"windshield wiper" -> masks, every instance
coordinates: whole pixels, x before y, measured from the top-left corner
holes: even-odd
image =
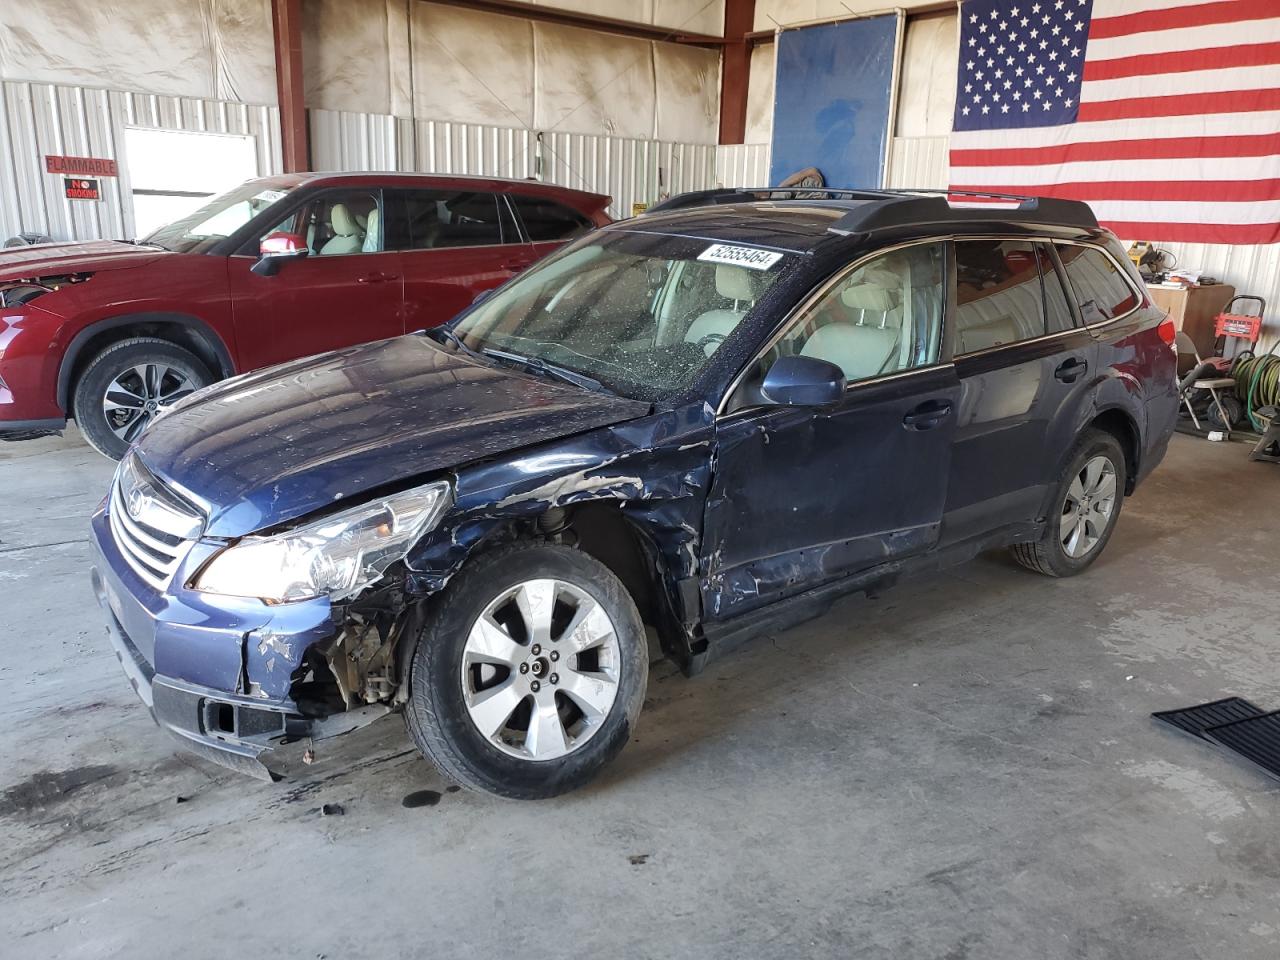
[[[529,371],[566,382],[594,392],[609,392],[600,381],[588,376],[548,362],[544,359],[487,347],[479,351],[484,355],[492,358],[517,364]]]
[[[462,338],[448,326],[441,326],[421,331],[427,336],[438,342],[446,342],[451,344],[461,351],[476,357],[481,357],[480,353],[465,344]]]

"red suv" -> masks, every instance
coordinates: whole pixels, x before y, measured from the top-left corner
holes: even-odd
[[[529,181],[394,174],[309,174],[255,179],[135,243],[109,241],[40,245],[0,253],[0,434],[12,438],[61,429],[71,417],[94,448],[117,460],[158,411],[194,390],[221,378],[299,357],[442,324],[473,301],[576,235],[610,222],[607,197]]]

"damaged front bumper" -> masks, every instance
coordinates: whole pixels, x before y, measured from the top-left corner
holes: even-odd
[[[313,736],[314,721],[299,714],[292,702],[268,702],[157,675],[152,665],[136,646],[112,610],[99,572],[95,567],[93,581],[99,601],[107,615],[107,630],[115,653],[133,689],[148,708],[157,724],[180,741],[185,748],[218,764],[259,779],[274,780],[280,777],[279,771],[268,765],[268,755],[281,744]]]
[[[225,603],[181,588],[186,572],[179,570],[170,589],[160,594],[141,581],[122,560],[100,509],[92,519],[93,543],[97,554],[91,573],[92,588],[105,616],[111,644],[131,685],[160,727],[177,738],[183,747],[221,765],[261,779],[274,780],[292,763],[285,745],[323,739],[348,732],[390,711],[382,704],[325,714],[299,705],[293,695],[296,678],[307,670],[303,662],[311,650],[330,646],[341,633],[327,600],[270,607],[231,599]],[[188,563],[200,564],[203,551],[196,546]]]

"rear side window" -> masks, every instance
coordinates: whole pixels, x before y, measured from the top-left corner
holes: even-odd
[[[1065,268],[1068,279],[1086,324],[1104,323],[1124,315],[1138,306],[1138,296],[1128,281],[1108,255],[1093,247],[1062,244],[1057,246],[1057,252]]]
[[[388,242],[403,250],[423,250],[494,245],[519,242],[518,233],[498,195],[487,192],[432,190],[411,190],[401,192],[403,206],[392,231],[388,231]]]
[[[990,349],[1067,330],[1073,326],[1073,320],[1059,279],[1046,253],[1038,244],[1029,241],[993,240],[956,241],[957,298],[955,354],[960,355]]]
[[[532,242],[566,240],[591,230],[594,226],[590,219],[575,210],[549,199],[513,194],[509,197],[515,207],[529,237]]]

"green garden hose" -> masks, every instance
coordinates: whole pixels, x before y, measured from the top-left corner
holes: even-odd
[[[1236,395],[1245,399],[1245,410],[1250,422],[1255,430],[1263,430],[1262,426],[1253,414],[1261,407],[1280,403],[1280,358],[1275,352],[1280,340],[1264,356],[1242,355],[1233,366],[1232,375],[1236,383]]]

